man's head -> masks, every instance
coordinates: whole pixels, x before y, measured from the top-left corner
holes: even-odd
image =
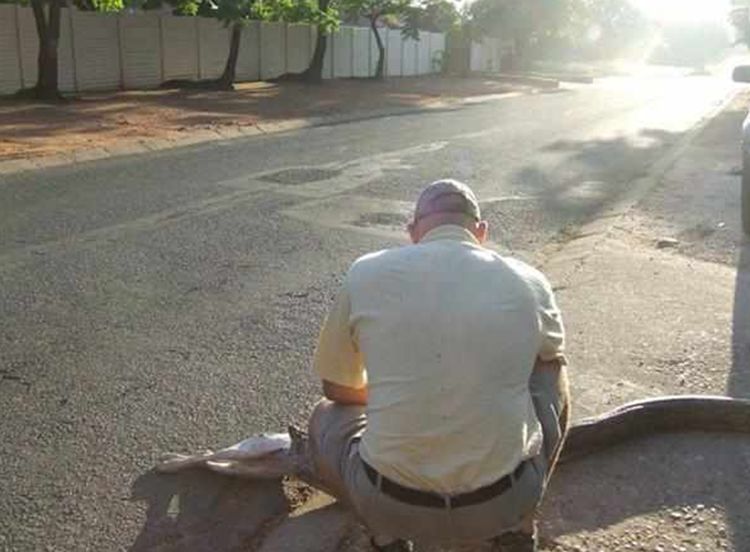
[[[481,220],[479,206],[476,196],[467,185],[452,179],[435,181],[424,189],[416,202],[413,221],[408,224],[408,231],[413,243],[418,243],[429,231],[438,226],[448,224],[462,226],[471,232],[481,244],[487,239],[488,231],[488,225],[486,221]]]

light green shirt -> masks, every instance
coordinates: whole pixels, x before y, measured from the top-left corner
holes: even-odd
[[[365,255],[353,264],[322,329],[313,365],[320,378],[355,389],[368,385],[368,424],[359,449],[363,459],[387,477],[409,487],[449,494],[469,491],[494,482],[541,449],[542,437],[527,384],[537,356],[547,361],[563,356],[564,329],[548,280],[532,267],[480,246],[470,232],[458,226],[446,225],[431,230],[420,243]]]

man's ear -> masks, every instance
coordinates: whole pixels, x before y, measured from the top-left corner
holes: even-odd
[[[407,224],[407,231],[409,234],[412,243],[416,244],[418,241],[418,237],[416,227],[416,223],[413,221]]]
[[[476,223],[473,233],[479,242],[482,243],[486,242],[489,236],[489,225],[487,221],[481,220]]]

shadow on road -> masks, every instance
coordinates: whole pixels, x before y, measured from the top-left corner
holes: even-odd
[[[744,475],[750,467],[750,440],[731,435],[715,434],[669,434],[637,441],[585,459],[561,466],[553,481],[543,509],[542,535],[550,540],[572,533],[605,531],[616,524],[626,528],[630,518],[636,518],[633,531],[625,530],[635,544],[659,545],[659,529],[671,529],[682,539],[673,546],[689,546],[691,528],[712,540],[708,549],[722,549],[719,543],[729,540],[734,543],[732,550],[747,551],[750,540],[750,526],[740,513],[747,511],[750,489],[744,482]],[[703,521],[694,520],[688,524],[683,507],[690,507]],[[721,526],[724,517],[729,527],[729,534],[722,534]],[[678,511],[681,517],[671,516],[673,511]],[[650,532],[636,529],[649,526]],[[642,522],[642,516],[648,516],[648,521]],[[719,526],[710,523],[718,520]],[[665,541],[660,544],[667,549]]]
[[[620,199],[632,191],[632,182],[647,175],[652,167],[685,133],[669,132],[657,129],[644,129],[636,136],[622,136],[584,141],[558,140],[545,147],[535,163],[524,166],[510,177],[513,188],[529,199],[522,201],[500,201],[483,205],[483,214],[493,228],[497,228],[501,235],[499,241],[511,249],[532,250],[551,238],[566,241],[575,236],[576,227],[598,217]],[[536,243],[528,241],[539,235],[542,230],[540,241]]]
[[[183,473],[166,475],[148,472],[138,478],[131,488],[131,501],[146,501],[146,518],[140,533],[130,548],[130,552],[161,551],[219,552],[250,549],[263,525],[270,520],[288,511],[288,505],[279,481],[252,481],[222,476],[203,470],[196,470]]]

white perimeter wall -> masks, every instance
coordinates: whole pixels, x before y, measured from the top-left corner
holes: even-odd
[[[501,70],[501,62],[504,46],[501,40],[494,38],[485,38],[480,42],[476,42],[472,43],[471,52],[471,70],[483,72],[496,72]]]
[[[215,19],[139,13],[102,14],[62,9],[59,47],[59,81],[62,92],[93,90],[129,89],[155,87],[167,80],[216,78],[222,73],[229,49],[230,31]],[[251,81],[276,77],[287,72],[301,72],[307,67],[315,47],[316,29],[310,25],[259,22],[254,20],[243,28],[237,71],[237,81]],[[36,83],[38,43],[32,9],[10,4],[0,4],[0,94],[8,94]],[[420,40],[404,39],[399,30],[382,28],[380,33],[386,48],[386,75],[391,77],[430,74],[440,71],[445,42],[444,34],[421,32]],[[368,77],[374,74],[378,58],[376,42],[369,28],[342,27],[329,37],[324,66],[324,78]],[[499,67],[499,48],[491,41],[475,45],[472,54],[472,68],[478,70]]]

